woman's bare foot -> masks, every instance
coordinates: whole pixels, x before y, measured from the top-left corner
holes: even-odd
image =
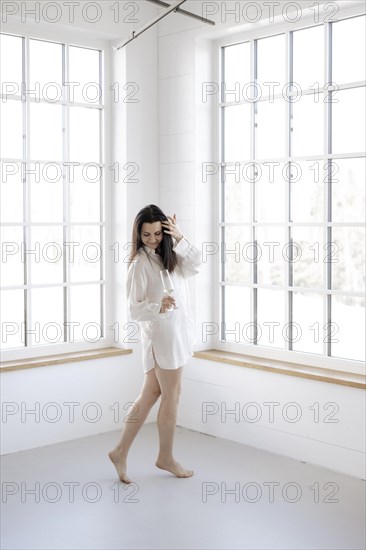
[[[115,449],[107,454],[114,465],[117,471],[120,480],[125,483],[131,483],[131,481],[126,474],[126,458],[121,456]]]
[[[179,478],[185,478],[193,476],[194,472],[191,470],[184,469],[178,462],[173,459],[168,460],[160,459],[158,458],[155,464],[159,468],[170,472]]]

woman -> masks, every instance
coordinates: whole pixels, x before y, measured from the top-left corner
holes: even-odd
[[[200,252],[182,234],[177,224],[176,215],[166,216],[158,206],[148,205],[139,211],[134,222],[132,237],[132,252],[129,259],[127,279],[127,289],[128,305],[131,319],[140,322],[143,355],[142,359],[145,376],[141,392],[129,411],[120,441],[114,450],[109,453],[109,457],[115,466],[120,480],[126,483],[131,482],[126,473],[128,451],[134,439],[156,401],[161,397],[157,420],[159,439],[159,453],[155,464],[159,468],[166,470],[181,478],[193,476],[193,472],[182,467],[173,457],[173,443],[181,385],[182,369],[193,353],[194,327],[190,312],[188,288],[185,279],[198,273],[198,268],[201,263]],[[168,270],[174,286],[174,296],[165,295],[159,271],[164,269]]]

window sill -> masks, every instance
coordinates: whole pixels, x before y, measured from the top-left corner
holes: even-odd
[[[0,363],[0,372],[5,372],[17,370],[21,370],[31,368],[36,368],[45,366],[49,366],[81,361],[105,358],[128,354],[132,353],[132,349],[123,349],[112,347],[107,348],[103,348],[90,351],[84,351],[52,355],[18,360],[8,361]]]
[[[274,373],[282,374],[336,384],[362,389],[366,389],[365,377],[361,375],[329,370],[311,366],[298,365],[294,363],[288,363],[271,360],[261,360],[245,355],[213,349],[194,352],[194,358],[203,359],[250,368],[261,370]]]

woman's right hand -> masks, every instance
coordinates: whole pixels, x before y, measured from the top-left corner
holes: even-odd
[[[161,308],[159,313],[164,313],[168,310],[173,306],[174,308],[175,304],[175,300],[173,296],[171,296],[167,295],[163,297],[161,304]]]

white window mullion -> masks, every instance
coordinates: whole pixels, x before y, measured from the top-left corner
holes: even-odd
[[[216,194],[217,200],[215,206],[216,217],[222,222],[221,214],[222,210],[222,192],[223,172],[226,168],[226,163],[224,163],[224,108],[219,106],[217,111],[217,116],[215,120],[217,127],[217,133],[218,139],[215,144],[215,151],[220,167],[216,184]],[[215,271],[215,281],[218,285],[218,290],[217,311],[219,323],[219,329],[216,337],[218,342],[225,338],[225,334],[223,329],[225,318],[224,295],[225,289],[221,287],[223,268],[220,255],[217,269]],[[217,64],[216,81],[219,83],[220,95],[215,101],[221,102],[221,96],[222,92],[221,83],[222,78],[220,78],[224,73],[224,53],[222,48],[219,48],[219,54],[217,57]],[[215,233],[215,239],[220,249],[222,238],[222,230],[220,226]]]
[[[23,38],[23,64],[22,69],[24,86],[22,99],[23,103],[23,156],[25,172],[24,177],[24,191],[25,189],[24,201],[25,221],[23,239],[24,237],[24,251],[30,250],[31,237],[30,214],[31,211],[30,206],[31,202],[30,197],[31,193],[30,176],[29,172],[30,166],[30,107],[29,96],[26,92],[29,88],[29,60],[30,53],[29,42],[29,37]],[[30,295],[30,290],[26,289],[24,292],[24,304],[25,308],[24,315],[24,347],[29,347],[28,332],[32,326],[32,315]],[[25,284],[29,285],[31,278],[31,265],[29,259],[29,254],[24,253],[24,266]]]
[[[324,184],[323,229],[323,243],[328,246],[323,252],[328,255],[332,236],[332,230],[329,225],[331,208],[331,192],[330,173],[331,161],[328,156],[332,153],[331,140],[332,129],[331,128],[331,97],[328,92],[324,92],[324,166],[327,165],[327,180]],[[324,330],[320,332],[323,340],[323,356],[330,356],[331,348],[330,350],[331,320],[331,296],[328,291],[331,278],[331,263],[328,261],[323,262],[323,312]],[[331,23],[324,24],[324,84],[332,83],[331,33]]]
[[[63,242],[66,243],[70,242],[70,202],[69,198],[70,190],[70,184],[69,179],[71,167],[66,166],[70,159],[69,142],[70,135],[69,126],[69,120],[70,88],[63,85],[63,91],[65,103],[63,106],[62,118],[63,134],[63,162],[64,178],[63,195],[64,205],[63,220],[64,224],[63,229]],[[69,248],[63,244],[63,276],[65,285],[63,289],[64,325],[64,341],[69,342],[69,327],[68,323],[70,319],[70,289],[69,285],[70,279],[70,275]],[[64,83],[69,81],[69,43],[63,44],[63,73]]]
[[[256,127],[256,102],[253,101],[250,106],[250,115],[251,137],[250,154],[253,170],[250,186],[250,231],[253,244],[256,240],[255,213],[256,204],[255,197],[257,179],[257,171],[255,163],[256,153],[256,138],[257,134]],[[257,289],[253,286],[257,281],[257,266],[256,262],[251,262],[251,282],[252,286],[250,294],[250,318],[253,322],[253,326],[256,327],[257,319]],[[253,39],[250,41],[251,47],[250,51],[251,53],[250,62],[251,64],[250,71],[252,83],[253,82],[257,83],[257,41]],[[257,343],[257,331],[254,327],[254,342]]]
[[[219,149],[218,154],[220,170],[219,168],[218,193],[217,214],[219,219],[222,224],[218,229],[219,263],[217,274],[219,282],[219,317],[220,321],[219,326],[219,340],[226,341],[226,310],[225,306],[226,290],[225,285],[221,284],[225,279],[225,264],[222,260],[221,248],[224,241],[226,222],[224,211],[225,199],[224,195],[225,191],[226,167],[225,140],[224,141],[226,118],[226,113],[225,108],[222,104],[224,90],[222,85],[223,79],[222,77],[219,81],[220,96],[219,119],[218,123],[220,139],[218,145]],[[225,75],[225,59],[224,48],[219,48],[219,75]]]
[[[106,230],[104,212],[105,205],[104,202],[104,183],[106,175],[104,168],[100,168],[99,195],[100,204],[99,217],[101,223],[99,229],[100,246],[101,250],[105,250],[105,244]],[[105,152],[105,108],[99,110],[99,165],[106,165]],[[100,287],[100,336],[101,338],[105,336],[105,332],[104,328],[105,324],[106,296],[106,286],[101,282]],[[99,51],[99,85],[104,89],[108,88],[101,85],[104,81],[104,70],[103,55],[102,51]],[[100,264],[100,279],[101,281],[106,279],[106,254],[102,254]],[[105,98],[101,94],[99,103],[105,107]]]
[[[292,350],[292,341],[293,331],[292,327],[293,317],[293,291],[285,291],[285,313],[284,317],[289,329],[289,338],[287,338],[285,344],[286,350]],[[292,33],[288,31],[286,33],[286,81],[292,85],[293,79],[293,46]],[[291,183],[291,176],[287,178],[286,185],[286,191],[285,195],[286,199],[285,211],[286,221],[286,233],[288,243],[292,243],[292,236],[290,224],[290,205]],[[286,107],[286,155],[290,160],[291,156],[291,125],[292,105],[291,101],[288,101]],[[285,280],[288,287],[293,284],[292,275],[293,266],[292,261],[287,262]],[[290,253],[292,258],[292,248],[290,248]]]

